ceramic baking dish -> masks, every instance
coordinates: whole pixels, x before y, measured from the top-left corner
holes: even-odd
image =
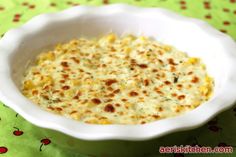
[[[13,29],[7,32],[0,42],[0,100],[17,112],[30,122],[38,126],[63,133],[69,135],[75,139],[88,140],[129,140],[133,141],[153,139],[177,131],[192,129],[201,126],[217,114],[231,107],[236,99],[236,46],[233,40],[228,36],[216,30],[206,23],[199,20],[185,17],[164,9],[158,8],[143,8],[120,4],[115,4],[99,7],[77,6],[58,13],[44,14],[37,16],[19,28]],[[43,50],[51,48],[58,43],[82,36],[87,38],[103,35],[111,31],[120,35],[126,33],[149,36],[157,40],[175,47],[180,50],[184,51],[191,56],[200,57],[206,64],[208,72],[215,79],[215,88],[212,98],[192,111],[180,116],[156,121],[142,125],[98,125],[86,124],[67,118],[50,113],[43,110],[23,96],[20,91],[21,79],[28,62],[34,59],[37,54]]]

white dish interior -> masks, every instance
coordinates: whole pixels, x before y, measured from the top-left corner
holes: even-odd
[[[160,136],[174,131],[190,129],[201,125],[218,113],[232,106],[236,99],[236,73],[236,57],[233,51],[236,51],[236,46],[232,39],[214,29],[204,22],[194,19],[183,17],[163,9],[152,8],[141,8],[119,4],[100,7],[91,7],[81,6],[72,8],[58,13],[41,15],[34,18],[24,25],[16,29],[8,31],[0,42],[0,49],[1,53],[0,62],[0,98],[5,104],[9,106],[35,125],[60,131],[77,138],[89,140],[115,139],[134,140],[142,140]],[[137,35],[143,35],[151,37],[166,44],[172,45],[178,49],[183,51],[191,56],[200,57],[207,66],[208,73],[215,79],[214,93],[211,99],[194,110],[183,115],[176,117],[161,120],[143,125],[93,125],[85,124],[66,118],[47,112],[31,102],[21,94],[20,90],[21,78],[29,61],[34,60],[35,56],[43,50],[51,48],[58,43],[64,42],[77,37],[94,37],[103,35],[111,31],[120,35],[125,33]]]

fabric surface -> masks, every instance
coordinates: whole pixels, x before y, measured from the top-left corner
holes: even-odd
[[[23,24],[34,16],[42,13],[59,11],[76,5],[102,5],[110,3],[126,3],[146,7],[161,7],[169,9],[179,13],[183,15],[201,19],[209,23],[216,28],[225,33],[229,34],[232,38],[236,39],[236,0],[102,0],[73,0],[69,1],[63,0],[0,0],[0,35],[2,35],[8,30]],[[73,157],[71,156],[83,157],[87,155],[77,154],[73,153],[58,147],[53,142],[53,137],[46,137],[41,134],[42,129],[32,125],[11,109],[0,103],[0,157],[34,157]],[[190,135],[189,145],[194,139],[200,145],[205,146],[230,145],[234,147],[235,151],[233,154],[216,154],[208,155],[216,157],[219,156],[236,157],[236,127],[235,123],[236,119],[236,105],[233,108],[228,110],[214,118],[212,121],[197,129],[198,131],[198,135]],[[205,156],[207,155],[195,154],[167,154],[162,156]],[[157,152],[155,156],[159,156],[157,148]]]

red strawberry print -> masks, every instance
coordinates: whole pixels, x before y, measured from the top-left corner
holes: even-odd
[[[181,6],[182,11],[183,10],[186,10],[188,8],[185,6]]]
[[[74,3],[70,1],[67,2],[68,5],[72,5]]]
[[[13,131],[13,133],[15,136],[19,136],[23,135],[24,132],[20,130],[18,130],[20,129],[16,127],[12,127],[16,129],[17,130]]]
[[[211,9],[211,7],[210,2],[206,1],[204,1],[203,4],[205,9]]]
[[[227,143],[221,142],[217,145],[220,147],[226,147],[230,145],[225,144]]]
[[[182,0],[178,3],[180,3],[180,9],[185,10],[187,9],[186,2],[187,1]]]
[[[221,29],[219,30],[223,33],[227,33],[227,30],[223,29]]]
[[[206,1],[203,2],[205,6],[208,5],[210,5],[210,2]]]
[[[4,9],[4,7],[0,6],[0,11],[3,11]]]
[[[19,22],[21,15],[22,14],[15,14],[13,20],[13,22]]]
[[[35,5],[29,5],[29,9],[34,9],[35,7]]]
[[[3,146],[0,146],[0,154],[3,154],[7,152],[8,150],[9,149]]]
[[[228,21],[224,21],[223,24],[227,26],[228,25],[230,25],[230,22]]]
[[[213,17],[209,14],[207,15],[205,15],[206,20],[207,19],[211,19]]]
[[[45,138],[40,141],[41,143],[40,147],[40,151],[42,151],[42,146],[45,145],[45,146],[50,144],[51,142],[51,140],[47,138]]]
[[[180,3],[181,5],[185,5],[187,3],[183,0],[181,0]]]
[[[28,6],[29,3],[28,2],[24,2],[20,5],[24,6]]]
[[[103,0],[103,4],[109,4],[109,1],[107,0]]]
[[[218,132],[222,130],[223,129],[215,125],[211,125],[213,126],[209,126],[208,129],[213,132]]]
[[[56,3],[50,3],[51,8],[52,7],[55,7],[56,5]]]
[[[231,11],[227,8],[223,8],[223,11],[225,12],[229,12]]]

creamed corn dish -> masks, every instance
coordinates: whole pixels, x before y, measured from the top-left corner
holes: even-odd
[[[174,48],[143,36],[137,37],[130,35],[119,37],[111,33],[100,38],[92,39],[79,38],[64,44],[57,45],[53,50],[42,53],[38,56],[35,65],[29,67],[25,74],[22,83],[22,91],[25,96],[46,110],[87,123],[98,124],[143,124],[161,119],[179,115],[194,109],[204,102],[208,100],[212,93],[214,84],[213,80],[207,73],[205,66],[199,58],[193,57],[189,57],[186,53],[179,51]]]

